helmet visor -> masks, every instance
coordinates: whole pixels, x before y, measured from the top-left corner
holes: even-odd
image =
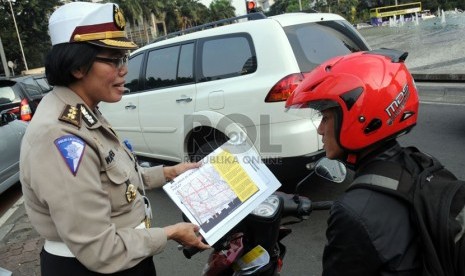
[[[316,109],[311,108],[310,109],[308,104],[296,104],[284,109],[286,113],[287,114],[296,118],[297,119],[302,119],[311,120],[313,124],[317,127],[321,120],[321,113],[320,111]]]
[[[318,101],[313,101],[304,103],[300,103],[296,104],[290,106],[285,109],[286,112],[290,112],[292,110],[299,110],[312,109],[317,111],[320,112],[330,108],[337,107],[340,105],[336,102],[332,100],[316,100]]]

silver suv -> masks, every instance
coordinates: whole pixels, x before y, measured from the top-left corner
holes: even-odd
[[[27,123],[23,121],[17,120],[15,115],[5,110],[0,112],[0,157],[1,155],[0,164],[0,193],[2,193],[14,184],[19,183],[19,158],[21,141],[27,127]]]
[[[242,135],[247,135],[259,151],[264,161],[281,181],[284,172],[292,172],[293,177],[300,177],[299,171],[305,171],[305,164],[315,160],[321,156],[322,144],[315,127],[316,123],[284,112],[284,102],[305,74],[327,59],[336,56],[369,49],[365,41],[352,25],[339,15],[324,13],[294,13],[269,17],[259,14],[252,14],[212,23],[169,35],[131,53],[126,81],[127,91],[120,102],[102,105],[100,109],[122,139],[128,139],[139,157],[177,162],[188,160],[198,160],[229,138],[240,139]]]

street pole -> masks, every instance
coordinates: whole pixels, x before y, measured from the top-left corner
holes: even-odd
[[[9,3],[13,19],[16,31],[18,38],[19,43],[21,52],[22,53],[23,61],[24,62],[26,71],[28,70],[28,67],[24,52],[20,37],[17,25],[14,14],[13,8],[11,2],[11,0],[7,0]]]
[[[8,67],[7,64],[6,56],[4,50],[1,38],[0,36],[0,52],[1,62],[2,62],[5,74],[5,75],[8,79],[10,76],[10,72]]]

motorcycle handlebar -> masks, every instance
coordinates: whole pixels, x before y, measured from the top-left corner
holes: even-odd
[[[313,210],[327,210],[331,208],[333,201],[326,201],[312,202],[308,197],[301,196],[294,194],[289,194],[281,192],[275,192],[283,201],[283,212],[282,217],[286,217],[291,216],[301,219],[307,219],[310,214]],[[179,249],[182,249],[184,255],[187,259],[191,259],[192,256],[203,250],[199,249],[195,247],[183,247],[180,245]],[[183,216],[184,220],[188,221],[186,217]]]
[[[317,202],[313,202],[312,205],[312,209],[315,210],[329,210],[333,204],[333,201],[321,201]]]
[[[199,252],[204,251],[200,249],[195,247],[186,246],[182,246],[180,245],[182,249],[184,255],[187,259],[191,259],[191,257]]]
[[[300,219],[306,219],[310,214],[314,210],[326,210],[330,209],[333,203],[332,201],[326,201],[312,202],[308,197],[301,196],[294,194],[288,194],[281,192],[275,192],[283,201],[283,217],[290,216],[296,217]]]

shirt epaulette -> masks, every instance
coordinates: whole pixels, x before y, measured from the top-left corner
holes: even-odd
[[[62,113],[58,119],[61,121],[69,123],[75,126],[79,129],[81,126],[81,110],[76,107],[70,105],[66,105]]]
[[[82,120],[89,126],[87,127],[91,127],[94,125],[98,122],[98,120],[89,110],[84,104],[78,104],[77,107],[80,111],[82,115]]]

